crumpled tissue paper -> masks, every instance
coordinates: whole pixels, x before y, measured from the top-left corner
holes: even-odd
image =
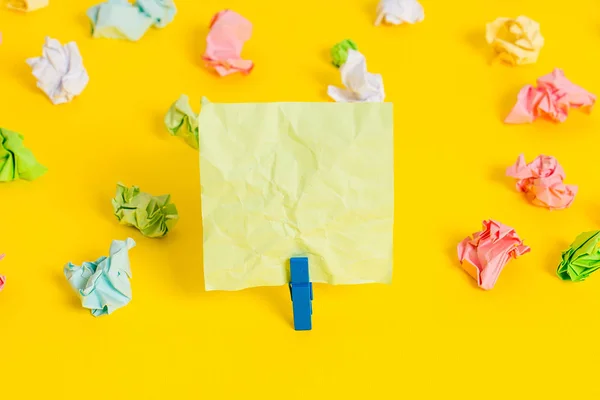
[[[585,280],[592,273],[600,268],[600,230],[581,233],[570,246],[567,250],[562,253],[562,259],[557,269],[557,274],[560,279],[576,282]]]
[[[332,64],[338,68],[346,62],[348,56],[348,52],[350,49],[354,50],[359,50],[355,42],[349,39],[346,39],[338,43],[333,46],[330,52],[332,59]]]
[[[48,169],[40,164],[36,159],[32,152],[24,146],[23,142],[24,138],[21,134],[14,132],[4,128],[0,128],[0,182],[6,182],[21,179],[31,181],[43,175]]]
[[[124,241],[116,240],[112,241],[108,257],[103,256],[93,262],[84,262],[80,267],[69,262],[64,268],[64,273],[69,283],[79,294],[84,308],[88,308],[95,317],[111,313],[129,303],[132,297],[132,293],[130,281],[131,273],[128,251],[136,245],[134,239],[128,238]]]
[[[544,39],[540,32],[540,27],[538,23],[524,16],[520,16],[515,19],[507,18],[498,18],[493,22],[487,24],[486,29],[486,40],[492,47],[496,55],[495,61],[503,62],[510,65],[521,65],[535,63],[539,56],[540,51],[544,44]]]
[[[531,85],[527,85],[521,89],[518,95],[517,102],[505,120],[505,123],[513,124],[530,123],[539,117],[544,117],[556,122],[564,122],[568,116],[569,108],[579,108],[586,113],[590,113],[596,101],[596,96],[588,92],[584,89],[574,84],[567,79],[561,69],[556,68],[550,73],[537,79],[537,88]]]
[[[206,38],[207,46],[203,58],[207,66],[215,69],[220,76],[224,76],[238,72],[245,74],[249,74],[255,65],[252,61],[241,59],[241,53],[244,43],[250,39],[252,32],[252,23],[239,14],[231,10],[226,9],[216,14],[211,21],[210,26],[210,31]]]
[[[193,148],[198,150],[198,137],[199,133],[198,126],[198,115],[194,113],[189,103],[188,95],[182,94],[170,107],[164,119],[165,125],[171,135],[180,137],[185,140],[185,142]]]
[[[49,0],[8,0],[6,4],[8,8],[20,11],[29,12],[38,10],[45,7],[49,5]]]
[[[335,284],[391,283],[392,274],[392,251],[394,196],[393,112],[391,103],[211,103],[204,100],[199,118],[200,140],[200,170],[205,284],[207,290],[238,290],[250,287],[284,285],[289,282],[289,257],[304,255],[308,257],[311,281]]]
[[[563,209],[569,207],[573,201],[578,189],[577,185],[567,185],[563,182],[566,175],[563,168],[554,157],[542,155],[538,156],[535,160],[530,163],[526,163],[524,155],[520,154],[515,164],[507,169],[506,174],[511,177],[518,179],[516,187],[519,192],[526,193],[527,197],[534,205],[544,207],[553,210]]]
[[[37,86],[49,97],[53,104],[60,104],[69,102],[76,96],[80,95],[89,82],[89,77],[85,68],[77,46],[75,42],[70,42],[62,46],[58,40],[46,37],[42,56],[27,59],[26,62],[32,69],[32,74],[37,78]]]
[[[378,5],[377,10],[377,15],[375,25],[378,26],[382,22],[395,25],[399,25],[404,23],[413,24],[420,22],[424,20],[424,10],[421,4],[416,0],[381,0]]]
[[[347,60],[340,69],[342,78],[342,82],[347,89],[343,89],[330,85],[328,88],[328,95],[337,102],[383,102],[385,97],[382,75],[367,72],[367,67],[365,57],[359,52],[349,48]]]
[[[87,15],[91,22],[92,26],[92,37],[99,38],[122,39],[133,41],[139,40],[148,30],[152,26],[159,28],[163,28],[173,21],[177,11],[173,0],[139,0],[132,4],[125,0],[108,0],[107,2],[101,3],[88,9]]]
[[[115,215],[121,224],[128,226],[134,226],[145,236],[151,238],[157,238],[165,236],[175,225],[179,218],[176,206],[170,200],[170,195],[154,196],[140,191],[139,187],[135,186],[129,188],[118,182],[116,195],[112,202],[113,210]]]
[[[524,244],[517,234],[514,229],[494,220],[484,220],[482,231],[473,233],[472,237],[465,238],[457,247],[458,253],[458,257],[463,269],[476,280],[479,287],[488,291],[493,288],[503,268],[509,261],[529,252],[530,248]]]

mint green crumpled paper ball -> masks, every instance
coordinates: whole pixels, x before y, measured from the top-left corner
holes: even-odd
[[[147,193],[141,192],[140,188],[136,186],[129,188],[119,183],[117,186],[117,192],[115,197],[112,201],[114,213],[121,224],[128,226],[134,226],[145,236],[151,238],[157,238],[165,236],[175,225],[179,218],[176,206],[170,202],[170,195],[154,196]]]
[[[332,63],[338,68],[346,62],[348,55],[348,49],[358,50],[356,43],[349,39],[345,39],[332,47],[331,51]]]

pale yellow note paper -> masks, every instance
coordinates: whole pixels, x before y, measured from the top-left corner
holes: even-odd
[[[263,103],[223,104],[204,101],[199,118],[199,136],[202,201],[204,270],[206,290],[236,290],[258,286],[283,285],[289,283],[289,257],[308,256],[311,281],[333,284],[391,283],[392,271],[393,193],[393,116],[391,103]]]

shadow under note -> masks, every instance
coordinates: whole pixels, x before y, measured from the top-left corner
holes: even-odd
[[[293,320],[292,303],[288,287],[286,285],[282,286],[277,286],[249,289],[250,292],[264,303],[266,307],[276,314],[284,321],[293,328]]]

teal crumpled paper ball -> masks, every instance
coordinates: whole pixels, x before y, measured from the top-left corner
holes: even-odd
[[[109,0],[87,9],[87,15],[91,22],[92,28],[92,36],[96,38],[124,39],[132,41],[137,41],[146,33],[151,26],[158,28],[162,28],[172,22],[177,12],[175,5],[173,0],[137,0],[133,5],[127,0]]]
[[[130,279],[132,275],[128,253],[136,244],[133,239],[128,238],[124,241],[113,240],[111,244],[108,257],[103,256],[92,262],[84,262],[80,267],[70,262],[64,267],[64,274],[72,288],[79,294],[83,307],[91,310],[92,315],[96,317],[109,314],[129,303],[132,297]]]

